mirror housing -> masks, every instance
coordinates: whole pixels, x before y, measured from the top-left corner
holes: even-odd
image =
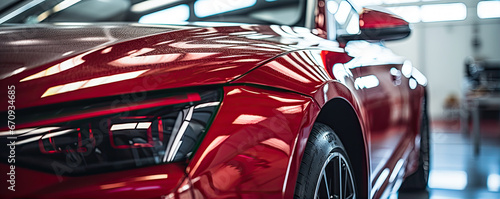
[[[340,35],[336,37],[339,42],[346,42],[352,40],[397,40],[405,38],[409,36],[411,32],[408,22],[396,15],[372,9],[367,8],[363,8],[362,12],[359,17],[360,34],[351,35]]]

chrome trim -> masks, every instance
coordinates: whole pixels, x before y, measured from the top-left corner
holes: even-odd
[[[317,0],[308,0],[306,3],[306,8],[305,23],[305,27],[311,29],[315,28],[314,25],[314,18],[315,20],[314,11],[315,9],[317,4]]]

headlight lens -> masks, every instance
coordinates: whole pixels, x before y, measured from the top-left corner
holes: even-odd
[[[79,176],[141,167],[185,160],[192,154],[207,129],[217,110],[221,99],[220,91],[204,91],[161,98],[145,100],[132,106],[111,105],[98,107],[92,106],[84,111],[65,115],[64,110],[60,113],[66,117],[52,117],[49,121],[64,121],[38,127],[20,129],[16,130],[16,165],[37,170],[54,173],[58,175]],[[7,144],[9,140],[4,138],[12,135],[8,131],[0,133],[2,145]],[[9,151],[2,150],[0,153],[5,161]],[[39,121],[31,121],[32,124],[44,124]],[[65,121],[68,117],[75,120]],[[67,110],[75,111],[73,107]]]

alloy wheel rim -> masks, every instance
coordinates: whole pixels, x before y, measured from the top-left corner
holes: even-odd
[[[338,152],[333,152],[327,159],[323,165],[322,169],[317,182],[316,187],[314,198],[317,199],[321,198],[338,199],[351,199],[356,198],[356,194],[354,182],[351,170],[348,165],[347,160],[344,155]]]

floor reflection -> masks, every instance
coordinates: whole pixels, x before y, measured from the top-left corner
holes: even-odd
[[[432,138],[431,170],[428,190],[420,192],[401,192],[391,195],[390,198],[411,199],[494,199],[500,199],[500,129],[497,124],[491,129],[487,129],[482,130],[481,141],[481,150],[479,155],[474,156],[473,149],[469,135],[462,135],[456,125],[451,126],[441,123],[433,123],[432,133]]]

